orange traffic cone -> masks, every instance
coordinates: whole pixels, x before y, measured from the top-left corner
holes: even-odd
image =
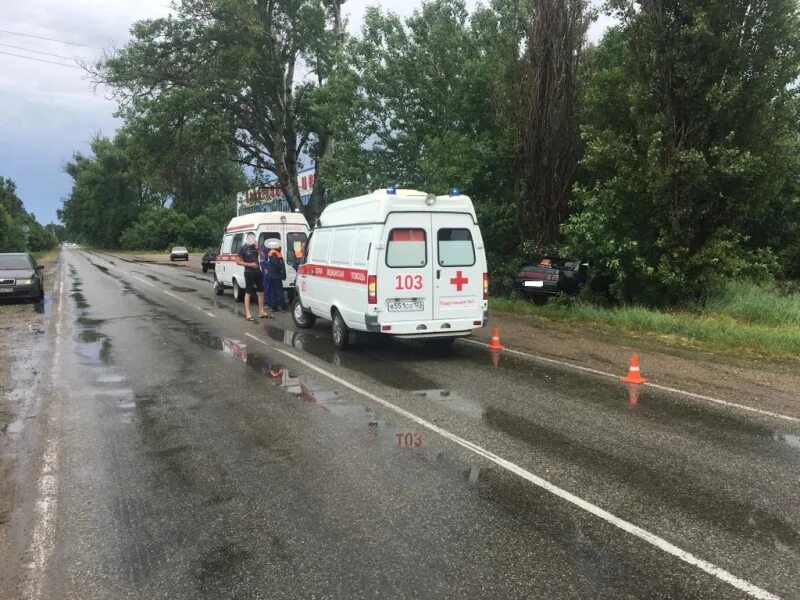
[[[492,362],[493,368],[498,368],[500,360],[501,350],[492,350],[491,352]]]
[[[501,345],[500,341],[499,328],[496,327],[493,329],[491,341],[488,347],[491,350],[502,350],[505,348]]]
[[[634,354],[632,357],[631,363],[627,377],[622,378],[622,381],[626,383],[641,384],[647,383],[646,381],[641,375],[639,364],[639,360],[638,355]]]

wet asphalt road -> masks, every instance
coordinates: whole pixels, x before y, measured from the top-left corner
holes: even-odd
[[[333,349],[325,322],[306,332],[293,331],[290,316],[248,325],[230,295],[214,297],[209,275],[166,265],[134,263],[106,255],[66,250],[62,256],[61,313],[54,312],[52,374],[60,382],[49,400],[45,452],[52,450],[48,502],[31,520],[31,542],[19,577],[21,598],[738,598],[747,592],[525,479],[488,457],[422,425],[422,420],[470,442],[755,587],[781,597],[800,598],[800,426],[645,390],[634,406],[624,388],[607,381],[503,355],[496,369],[485,349],[458,343],[452,353],[436,354],[416,344],[371,342],[344,354]],[[353,390],[353,386],[376,396],[383,404]],[[416,422],[384,403],[416,415]]]

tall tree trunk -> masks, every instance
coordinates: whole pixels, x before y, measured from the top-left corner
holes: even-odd
[[[577,105],[579,98],[579,70],[587,23],[586,0],[534,0],[527,30],[527,47],[521,62],[516,95],[518,134],[517,163],[518,180],[516,188],[518,219],[522,239],[534,241],[540,248],[558,241],[561,223],[566,216],[579,156],[579,137],[577,117]]]

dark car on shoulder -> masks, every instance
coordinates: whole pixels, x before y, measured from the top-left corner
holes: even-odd
[[[566,258],[547,256],[541,259],[538,264],[523,267],[517,275],[514,281],[514,289],[522,297],[533,300],[545,301],[546,299],[559,293],[575,294],[588,279],[588,264],[582,262],[576,258]]]
[[[213,270],[215,265],[217,264],[217,256],[219,256],[219,251],[213,248],[209,248],[200,260],[200,264],[203,268],[203,273],[208,273],[209,269]]]
[[[37,264],[35,260],[29,253],[1,253],[0,258],[0,299],[42,300],[44,296],[43,266]]]

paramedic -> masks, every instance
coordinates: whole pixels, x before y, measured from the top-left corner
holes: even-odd
[[[284,293],[283,282],[286,278],[286,270],[285,263],[279,248],[275,248],[269,252],[268,271],[270,281],[269,286],[269,294],[268,302],[272,310],[275,311],[279,309],[284,311],[288,309]]]
[[[262,274],[265,303],[270,299],[270,281],[268,269],[270,248],[268,246],[268,240],[265,239],[259,251],[259,266]]]
[[[253,293],[257,295],[259,311],[259,316],[264,319],[269,317],[264,308],[264,295],[262,277],[259,267],[259,255],[257,247],[255,234],[250,233],[246,236],[245,243],[240,249],[236,260],[236,264],[244,267],[245,287],[244,302],[245,316],[247,321],[254,321],[250,311],[250,300]]]

